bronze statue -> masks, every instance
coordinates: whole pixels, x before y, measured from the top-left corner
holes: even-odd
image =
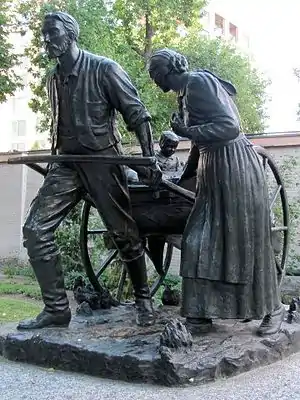
[[[45,306],[43,311],[33,320],[20,322],[18,329],[34,329],[49,326],[67,326],[72,318],[64,285],[64,279],[59,251],[54,241],[54,232],[71,209],[77,204],[86,192],[91,196],[126,265],[134,288],[137,325],[152,325],[155,319],[148,286],[143,243],[139,236],[139,232],[131,213],[131,208],[124,168],[117,165],[109,165],[86,162],[52,165],[36,197],[33,201],[23,228],[24,244],[27,249],[30,261],[40,286]],[[57,59],[57,65],[48,78],[47,87],[52,113],[52,152],[62,154],[96,154],[117,156],[123,153],[120,136],[116,126],[116,110],[121,113],[129,130],[135,132],[140,142],[143,156],[154,156],[153,142],[149,114],[139,98],[137,91],[124,70],[113,60],[92,54],[79,48],[77,44],[79,29],[77,21],[71,16],[62,12],[52,12],[45,16],[42,30],[46,51],[51,59]],[[158,166],[142,171],[146,180],[154,185],[160,181],[161,173]]]
[[[165,93],[171,90],[177,93],[180,107],[179,112],[173,114],[170,125],[176,134],[191,140],[191,148],[188,160],[180,182],[197,174],[197,196],[182,238],[181,269],[183,297],[182,314],[186,318],[186,322],[192,331],[210,330],[213,318],[230,319],[263,319],[256,333],[263,335],[279,332],[285,311],[281,303],[271,239],[270,213],[267,186],[264,172],[254,147],[241,132],[239,113],[233,100],[236,90],[232,84],[223,80],[206,70],[189,71],[186,57],[167,48],[155,52],[150,59],[149,75]]]
[[[165,179],[172,181],[176,183],[181,175],[183,170],[184,162],[180,161],[178,157],[174,155],[178,146],[179,142],[179,138],[174,132],[170,131],[164,131],[161,135],[159,142],[160,150],[155,152],[156,160],[157,158],[158,165],[163,174]],[[128,182],[133,184],[139,182],[139,178],[136,172],[130,168],[126,167],[126,173]]]
[[[180,161],[178,157],[174,155],[179,143],[179,138],[174,132],[170,131],[166,131],[162,133],[159,141],[160,151],[155,152],[156,157],[158,161],[158,164],[163,174],[168,179],[176,181],[179,176],[181,176],[183,168],[184,162]]]

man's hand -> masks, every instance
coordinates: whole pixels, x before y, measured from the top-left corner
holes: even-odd
[[[149,186],[155,190],[157,189],[160,184],[162,180],[162,172],[159,167],[157,163],[156,164],[150,167],[136,167],[135,169],[138,174],[140,179],[145,185]]]

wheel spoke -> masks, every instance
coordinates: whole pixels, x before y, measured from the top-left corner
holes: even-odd
[[[276,267],[278,275],[282,275],[283,271],[283,270],[280,264],[276,258],[275,259]]]
[[[92,215],[91,202],[87,199],[82,207],[81,240],[81,252],[87,275],[95,290],[100,290],[99,280],[109,271],[110,272],[118,275],[118,282],[109,288],[116,293],[117,302],[122,303],[126,294],[124,292],[127,286],[128,273],[124,264],[122,269],[115,268],[115,261],[118,255],[118,251],[110,247],[110,243],[105,242],[107,231],[102,222],[95,224],[95,222],[91,220]],[[163,281],[167,273],[171,263],[173,246],[171,243],[166,242],[167,246],[165,254],[163,256],[163,261],[161,267],[161,271],[157,271],[153,262],[149,248],[145,248],[145,253],[150,262],[149,268],[153,274],[149,273],[149,277],[151,276],[151,297],[156,293]],[[106,249],[106,253],[102,262],[97,260],[92,256],[97,254],[98,250],[96,246],[89,246],[90,239],[94,239],[91,235],[95,235],[96,240],[99,234],[99,238],[103,243]],[[147,239],[145,236],[145,243]],[[92,221],[94,223],[90,225]]]
[[[165,264],[159,265],[159,267],[156,266],[151,256],[151,252],[150,251],[146,246],[145,249],[146,254],[150,260],[159,276],[162,276],[164,273],[164,265]],[[164,263],[164,261],[162,262]]]
[[[109,250],[109,252],[105,260],[102,264],[100,269],[97,273],[96,276],[98,280],[100,276],[103,272],[104,272],[114,258],[117,252],[117,250],[111,249],[113,250]]]
[[[88,235],[95,234],[102,234],[107,232],[107,230],[105,229],[95,229],[93,230],[88,230],[87,233]]]
[[[266,166],[268,162],[267,157],[263,157],[263,165],[264,171],[266,168]]]
[[[148,248],[146,246],[145,249],[146,254],[151,261],[152,263],[152,259],[151,254]]]
[[[279,195],[282,188],[282,185],[278,185],[278,186],[273,196],[272,195],[272,199],[270,205],[270,209],[272,209],[278,196]]]
[[[271,231],[274,232],[288,231],[288,227],[286,226],[279,226],[277,227],[271,227]]]
[[[272,234],[282,232],[280,235],[274,235],[276,238],[274,250],[278,280],[279,285],[281,285],[283,278],[285,274],[286,262],[289,246],[289,213],[287,196],[282,177],[274,160],[267,150],[259,146],[254,146],[255,150],[261,158],[263,167],[266,175],[268,187],[271,216],[274,217],[274,226],[271,227]],[[276,216],[272,214],[276,208]],[[278,204],[278,211],[277,209]]]
[[[127,271],[125,267],[123,265],[122,271],[118,284],[117,293],[116,298],[118,302],[120,302],[122,297],[123,292],[126,279],[127,275]]]

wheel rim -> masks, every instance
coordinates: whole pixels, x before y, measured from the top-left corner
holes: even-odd
[[[255,146],[256,151],[262,160],[262,165],[266,174],[267,182],[270,177],[270,172],[273,176],[275,184],[273,185],[270,200],[270,208],[272,221],[272,225],[271,229],[272,233],[272,238],[279,242],[279,236],[280,238],[280,244],[277,242],[278,248],[273,247],[276,263],[279,284],[280,286],[285,275],[289,244],[289,212],[287,196],[281,175],[272,157],[263,147]],[[279,246],[281,251],[277,254]]]

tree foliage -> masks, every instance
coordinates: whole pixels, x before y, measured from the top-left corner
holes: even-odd
[[[298,80],[299,83],[300,81],[300,68],[294,68],[294,74]],[[296,113],[297,117],[297,120],[300,121],[300,103],[298,103],[298,108]]]
[[[199,22],[200,10],[205,5],[205,0],[116,0],[108,9],[101,0],[53,0],[42,3],[38,0],[25,0],[22,5],[21,13],[26,16],[29,28],[33,33],[31,44],[26,50],[26,54],[31,60],[33,79],[32,85],[33,97],[30,105],[35,112],[39,112],[44,116],[42,130],[48,129],[49,117],[49,106],[45,94],[45,74],[50,66],[48,59],[43,55],[40,34],[41,22],[46,11],[58,9],[68,12],[78,20],[81,29],[79,45],[88,51],[106,56],[115,60],[125,69],[138,89],[141,98],[151,113],[154,133],[156,137],[164,130],[169,128],[169,117],[176,108],[176,99],[173,93],[165,94],[151,82],[146,68],[148,58],[154,49],[162,47],[171,47],[184,53],[188,58],[192,66],[207,68],[227,79],[237,86],[239,93],[237,103],[241,114],[244,132],[257,132],[263,130],[265,116],[264,111],[265,91],[266,83],[251,66],[249,61],[234,49],[216,40],[206,40],[199,37]],[[126,130],[120,118],[120,130],[127,142],[132,137]],[[178,27],[184,28],[187,35],[181,36]]]
[[[204,38],[190,36],[184,40],[180,46],[180,50],[186,55],[191,68],[200,68],[207,69],[219,76],[223,79],[231,81],[235,86],[237,90],[236,102],[241,118],[243,132],[248,133],[263,133],[267,118],[265,106],[267,100],[266,89],[269,83],[256,69],[252,67],[251,63],[247,56],[243,55],[233,46],[219,39],[211,40]]]
[[[117,19],[119,31],[131,48],[134,49],[146,62],[154,49],[161,46],[165,47],[180,35],[178,28],[183,27],[187,32],[191,29],[195,29],[196,25],[200,30],[200,11],[207,2],[204,0],[116,0],[113,6],[114,17]]]
[[[16,90],[22,86],[22,82],[15,69],[18,65],[20,61],[19,55],[14,52],[14,48],[10,40],[10,34],[15,30],[15,17],[14,10],[9,1],[0,0],[0,103],[5,102],[9,96],[13,95]]]

